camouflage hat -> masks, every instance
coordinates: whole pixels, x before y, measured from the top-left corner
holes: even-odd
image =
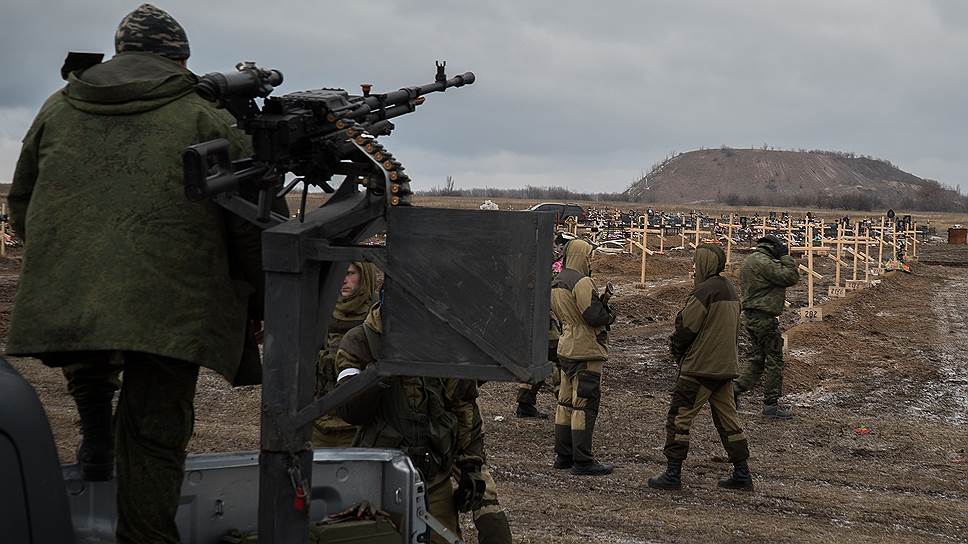
[[[158,54],[174,60],[180,60],[187,59],[190,55],[189,43],[184,28],[166,12],[150,4],[143,4],[123,18],[119,25],[115,37],[116,53],[135,51],[149,52]]]

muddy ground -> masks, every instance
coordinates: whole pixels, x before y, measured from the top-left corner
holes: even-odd
[[[824,303],[825,321],[798,325],[797,308],[806,304],[804,283],[788,293],[792,305],[781,321],[789,340],[784,398],[797,413],[792,421],[772,422],[759,416],[756,389],[739,408],[751,442],[755,492],[720,491],[715,481],[729,470],[707,410],[696,421],[682,492],[659,492],[648,489],[646,479],[661,468],[665,413],[676,370],[665,349],[673,318],[689,290],[689,255],[683,251],[650,258],[646,286],[638,286],[638,258],[622,255],[596,257],[595,274],[616,284],[614,304],[620,316],[613,329],[611,357],[605,369],[602,406],[594,447],[601,460],[618,466],[614,475],[602,478],[576,478],[552,468],[552,420],[523,420],[514,418],[514,384],[490,383],[481,390],[490,462],[518,542],[607,543],[661,542],[968,542],[968,263],[968,251],[941,245],[924,248],[912,274],[887,274],[879,285],[827,302],[826,289],[833,272],[833,260],[818,257],[817,304]],[[190,449],[195,452],[256,449],[258,437],[258,387],[232,389],[212,373],[202,373],[197,398],[197,425]],[[26,359],[15,363],[39,391],[49,415],[62,458],[69,461],[77,441],[76,414],[60,374]],[[4,338],[17,280],[17,254],[0,262],[0,336]],[[549,393],[538,398],[543,411],[552,412],[555,403]],[[473,530],[465,518],[465,529],[473,542]]]

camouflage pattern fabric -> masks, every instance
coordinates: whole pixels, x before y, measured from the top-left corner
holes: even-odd
[[[740,281],[742,297],[742,309],[747,310],[758,310],[775,316],[780,314],[784,311],[785,289],[796,284],[799,280],[799,272],[798,267],[794,259],[788,255],[776,256],[774,247],[766,242],[761,242],[754,251],[744,260],[740,273]]]
[[[153,53],[123,52],[107,62],[70,75],[67,87],[49,98],[26,135],[9,196],[11,222],[25,242],[22,275],[10,324],[8,353],[33,356],[62,352],[91,351],[140,351],[209,367],[233,381],[245,354],[252,355],[256,345],[246,342],[246,321],[262,319],[261,231],[211,202],[190,202],[185,198],[181,153],[186,145],[217,138],[228,138],[233,157],[249,154],[248,137],[233,127],[233,119],[192,92],[198,78],[177,63]]]
[[[451,478],[445,478],[433,484],[427,484],[426,498],[427,508],[430,514],[456,535],[460,535],[459,517],[454,500],[454,491]],[[441,536],[432,532],[431,544],[448,544]]]
[[[601,379],[604,361],[584,361],[576,362],[561,360],[559,364],[561,380],[555,417],[555,452],[559,457],[570,458],[577,464],[594,462],[592,451],[592,437],[601,401]]]
[[[116,446],[118,485],[117,499],[118,507],[117,543],[121,544],[136,543],[180,543],[175,521],[184,473],[186,450],[194,425],[194,402],[199,366],[192,363],[146,354],[126,354],[123,383],[116,413]]]
[[[664,451],[665,456],[671,461],[682,461],[686,459],[689,447],[691,424],[705,404],[709,403],[712,413],[712,418],[730,462],[735,463],[747,460],[749,456],[748,441],[740,425],[733,396],[732,379],[706,379],[681,376],[678,380],[672,395],[666,425],[667,436]]]
[[[142,5],[124,17],[117,29],[115,36],[115,47],[117,53],[136,51],[155,53],[174,60],[182,60],[190,57],[190,49],[186,33],[183,27],[165,11],[147,3]]]
[[[784,366],[783,353],[783,341],[779,329],[778,320],[773,316],[763,312],[753,311],[744,311],[742,315],[742,323],[750,338],[752,346],[747,365],[742,374],[736,381],[737,386],[740,391],[749,391],[759,380],[761,375],[765,375],[763,388],[764,392],[764,404],[772,405],[777,403],[782,394],[782,374]]]

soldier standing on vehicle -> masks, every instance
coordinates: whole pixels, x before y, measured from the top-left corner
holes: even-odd
[[[377,269],[373,264],[358,260],[349,265],[341,287],[340,294],[329,323],[329,328],[323,348],[320,352],[317,368],[316,398],[321,397],[336,387],[336,364],[335,359],[339,344],[345,334],[354,327],[362,324],[375,300],[377,285]],[[348,423],[335,414],[327,414],[314,422],[311,442],[314,447],[350,447],[356,434],[356,427]]]
[[[740,275],[742,295],[742,322],[749,336],[752,347],[746,368],[734,385],[736,397],[751,389],[765,373],[763,415],[772,419],[788,419],[793,416],[789,410],[780,406],[778,402],[782,394],[783,342],[779,329],[778,317],[784,310],[785,290],[799,282],[798,266],[789,254],[787,245],[773,235],[768,235],[757,240],[757,247],[744,261]]]
[[[737,340],[740,318],[740,302],[733,285],[719,273],[725,269],[726,256],[719,245],[703,244],[696,249],[694,260],[694,288],[675,320],[675,331],[670,340],[670,351],[679,364],[679,373],[671,399],[666,426],[667,434],[664,451],[668,463],[665,471],[647,481],[649,487],[661,489],[679,489],[681,485],[681,469],[689,448],[690,428],[695,417],[706,403],[710,405],[714,424],[734,469],[731,477],[719,482],[720,487],[735,489],[752,489],[753,485],[747,462],[749,456],[748,443],[737,416],[731,382],[738,374]]]
[[[421,474],[426,486],[426,499],[429,512],[454,534],[459,534],[458,512],[475,511],[475,522],[481,535],[479,541],[497,544],[510,543],[510,531],[505,514],[498,504],[493,481],[483,470],[485,458],[482,423],[477,401],[477,383],[471,380],[394,376],[385,379],[378,385],[337,409],[337,413],[346,421],[359,427],[353,447],[396,448],[403,450]],[[380,357],[383,326],[381,303],[373,306],[362,325],[351,329],[342,339],[336,357],[338,384],[351,379]],[[446,542],[435,533],[431,541],[436,544]],[[456,474],[458,489],[452,488],[451,479]]]
[[[40,358],[48,366],[63,368],[80,416],[82,440],[77,456],[86,480],[111,479],[117,453],[117,543],[180,542],[174,517],[179,503],[186,449],[194,424],[193,402],[200,365],[215,370],[231,381],[247,381],[260,375],[254,331],[262,317],[261,232],[211,202],[193,203],[185,199],[181,151],[190,144],[225,137],[235,158],[249,154],[249,139],[234,127],[234,119],[194,93],[197,77],[185,67],[190,51],[185,30],[167,13],[146,3],[124,17],[115,34],[116,55],[111,60],[69,73],[67,86],[47,99],[24,139],[9,198],[14,228],[26,243],[22,274],[11,321],[7,353]],[[112,429],[112,401],[120,368],[124,378]]]
[[[575,238],[565,244],[563,270],[553,279],[551,308],[562,329],[557,351],[561,382],[555,419],[555,469],[571,469],[572,474],[596,476],[609,474],[614,470],[611,465],[597,463],[592,453],[592,436],[601,401],[601,374],[608,355],[607,328],[615,320],[615,316],[601,299],[592,280],[589,260],[592,248],[590,243]]]

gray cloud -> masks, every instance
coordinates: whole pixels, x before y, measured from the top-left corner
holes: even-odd
[[[199,3],[182,0],[158,3],[186,26],[194,53],[189,66],[198,73],[229,69],[237,60],[251,59],[286,72],[286,82],[279,92],[323,86],[356,87],[366,80],[380,90],[431,80],[434,59],[446,58],[451,73],[474,70],[479,81],[469,88],[430,97],[420,113],[399,120],[397,132],[386,141],[422,186],[439,185],[448,173],[461,185],[561,184],[588,191],[623,189],[635,175],[670,152],[722,145],[839,149],[886,158],[915,174],[968,188],[968,161],[961,149],[968,110],[961,96],[968,80],[968,6],[961,2],[884,0],[775,2],[767,0],[722,3],[717,0],[589,3],[573,1],[378,1],[346,3],[236,1]],[[114,26],[136,3],[109,2],[95,7],[43,0],[4,9],[1,37],[0,111],[34,111],[59,84],[58,69],[66,49],[111,50]],[[0,178],[14,170],[7,149],[28,127],[21,115],[0,115]]]

